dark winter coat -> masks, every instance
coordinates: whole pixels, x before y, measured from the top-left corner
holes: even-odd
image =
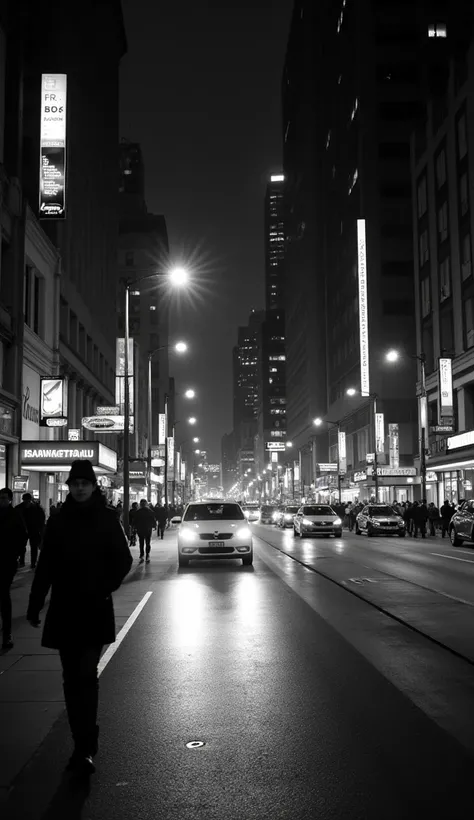
[[[453,515],[453,510],[450,504],[443,504],[441,508],[440,509],[440,515],[443,521],[447,523],[450,521]]]
[[[168,510],[164,507],[155,507],[155,512],[154,510],[156,520],[161,527],[163,527],[166,525],[168,518]]]
[[[45,514],[43,508],[38,504],[33,502],[27,506],[23,501],[15,508],[20,512],[26,526],[28,533],[28,538],[41,538],[44,532],[45,522]]]
[[[112,594],[118,588],[129,571],[133,561],[123,528],[117,518],[116,511],[107,507],[105,498],[97,488],[90,502],[79,504],[68,495],[59,513],[48,520],[43,545],[31,590],[27,616],[28,620],[37,621],[51,587],[51,598],[45,621],[42,642],[43,646],[59,649],[65,646],[96,646],[110,643],[115,640],[115,623]]]
[[[18,508],[14,508],[10,505],[4,508],[0,508],[0,575],[9,574],[12,578],[17,568],[17,563],[28,537],[25,525],[21,516],[18,512]]]
[[[148,507],[140,507],[136,512],[134,516],[134,525],[136,528],[139,535],[145,535],[151,532],[156,525],[155,512]]]
[[[420,505],[412,508],[412,516],[414,521],[417,525],[425,523],[428,519],[429,516],[427,507],[424,505]]]

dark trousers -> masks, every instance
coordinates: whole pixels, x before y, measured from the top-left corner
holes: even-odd
[[[429,531],[431,536],[435,536],[436,534],[436,523],[435,519],[430,518],[429,521]]]
[[[152,530],[150,530],[145,533],[139,533],[139,541],[140,557],[144,557],[144,547],[146,543],[146,556],[149,557],[151,546],[151,542],[150,544],[152,534]]]
[[[29,543],[30,541],[31,566],[36,566],[38,556],[38,552],[40,548],[41,544],[41,540],[42,540],[40,535],[36,535],[34,536],[30,536]]]
[[[425,521],[421,521],[419,522],[414,522],[414,531],[413,535],[415,539],[416,538],[419,530],[420,533],[422,538],[426,538],[426,523]]]
[[[158,536],[162,539],[164,538],[164,534],[166,527],[166,522],[160,523],[159,521],[157,525],[157,530]]]
[[[444,519],[442,519],[442,527],[441,525],[442,533],[442,537],[444,538],[448,532],[448,531],[450,520]]]
[[[98,667],[102,646],[86,647],[71,646],[60,650],[60,656],[63,672],[63,687],[69,723],[76,750],[82,754],[94,756],[97,752],[98,736],[97,718],[99,690]]]
[[[2,568],[0,571],[0,613],[2,621],[2,629],[4,641],[5,640],[10,637],[12,628],[12,607],[10,589],[16,571]]]

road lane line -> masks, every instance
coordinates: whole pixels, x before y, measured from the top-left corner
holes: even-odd
[[[434,556],[446,558],[450,560],[454,560],[463,562],[468,563],[474,564],[474,560],[471,560],[459,558],[454,556],[450,556],[442,554],[434,553],[429,553]]]
[[[152,591],[148,591],[136,607],[118,634],[115,642],[111,644],[102,657],[98,666],[98,674],[101,674],[117,650],[138,617],[140,613],[153,593]]]

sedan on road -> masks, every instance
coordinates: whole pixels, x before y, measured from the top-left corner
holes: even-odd
[[[342,537],[342,521],[335,511],[328,505],[306,505],[299,508],[294,520],[293,527],[294,535],[299,535],[301,538],[310,535],[323,535],[328,536],[332,534],[336,537]]]
[[[260,520],[260,524],[274,524],[273,516],[276,510],[275,506],[270,506],[266,505],[261,507]]]
[[[461,503],[459,507],[451,519],[449,526],[449,535],[453,546],[461,546],[464,541],[474,542],[474,500],[468,500]]]
[[[365,533],[369,536],[382,535],[396,535],[400,537],[405,537],[406,532],[404,519],[390,506],[381,504],[366,505],[357,516],[356,520],[355,533],[358,535]]]
[[[240,504],[235,503],[191,502],[186,507],[178,533],[178,562],[180,567],[188,566],[190,560],[241,558],[243,565],[248,566],[253,564],[253,546],[252,533]]]
[[[295,517],[298,512],[299,508],[297,505],[287,505],[282,511],[279,519],[278,524],[281,528],[293,527]]]

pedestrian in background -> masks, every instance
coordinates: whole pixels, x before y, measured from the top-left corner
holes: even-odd
[[[434,502],[431,502],[428,507],[428,514],[430,533],[431,536],[436,536],[436,527],[439,521],[439,509],[435,506]]]
[[[27,531],[27,540],[29,540],[30,546],[31,568],[34,569],[37,563],[38,553],[43,537],[45,525],[45,513],[40,504],[34,501],[31,493],[25,493],[22,497],[22,502],[16,508],[22,517]],[[25,566],[26,542],[25,542],[20,559],[20,566]]]
[[[138,534],[140,554],[139,557],[139,563],[143,563],[146,556],[146,563],[150,562],[151,539],[153,530],[156,526],[155,513],[149,507],[146,499],[141,499],[139,508],[134,515],[134,523]]]
[[[160,505],[156,505],[155,510],[155,516],[157,524],[157,535],[162,541],[164,537],[164,532],[166,528],[168,516],[168,513],[166,508]]]
[[[449,531],[449,524],[453,514],[452,508],[450,503],[447,498],[443,504],[440,510],[441,522],[442,538],[444,538]]]
[[[12,490],[4,487],[0,492],[0,613],[2,621],[2,650],[12,649],[14,645],[12,638],[12,607],[10,589],[17,570],[18,564],[27,536],[26,528],[23,520],[17,509],[12,506],[13,494]]]
[[[418,502],[414,502],[413,517],[414,526],[413,537],[416,538],[419,531],[422,538],[426,539],[426,525],[428,518],[428,510],[424,499],[419,505]]]
[[[32,626],[40,626],[40,614],[51,587],[51,598],[45,621],[42,639],[42,646],[59,650],[63,673],[64,694],[69,723],[74,743],[74,752],[66,768],[80,774],[92,774],[95,770],[93,758],[97,752],[99,731],[97,722],[99,687],[98,680],[98,664],[104,645],[115,641],[115,623],[112,594],[120,585],[131,567],[132,559],[124,531],[114,511],[107,506],[106,499],[97,485],[95,474],[90,460],[73,461],[68,479],[69,493],[59,513],[48,520],[42,548],[30,594],[27,617]]]
[[[407,502],[403,515],[405,523],[407,534],[411,535],[413,531],[414,522],[413,517],[413,506],[411,502]]]

